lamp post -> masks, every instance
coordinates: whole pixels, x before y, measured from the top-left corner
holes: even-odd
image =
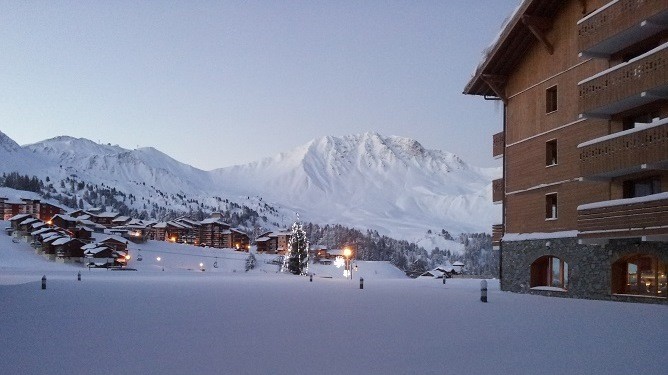
[[[352,262],[351,258],[352,252],[350,248],[349,247],[345,247],[347,248],[344,248],[344,254],[346,261],[346,268],[349,272],[350,279],[352,280]]]
[[[164,271],[164,263],[160,263],[161,261],[161,257],[157,257],[156,259],[159,263],[160,264],[162,265],[162,271]]]

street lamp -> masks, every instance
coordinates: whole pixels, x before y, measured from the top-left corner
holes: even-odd
[[[156,260],[159,262],[161,262],[161,257],[157,257]],[[162,266],[162,271],[164,271],[164,263],[160,263]]]
[[[352,252],[350,248],[349,247],[345,247],[347,248],[344,248],[344,254],[346,261],[346,267],[349,271],[350,278],[352,281],[352,262],[351,258]]]

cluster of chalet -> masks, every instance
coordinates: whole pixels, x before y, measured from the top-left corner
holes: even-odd
[[[22,213],[9,218],[10,226],[5,229],[8,235],[14,237],[13,241],[18,242],[23,240],[31,244],[35,249],[36,253],[41,254],[48,259],[70,263],[83,263],[89,266],[102,267],[116,266],[120,267],[124,266],[129,258],[127,247],[128,241],[118,236],[110,235],[98,242],[93,241],[91,235],[92,230],[81,226],[67,228],[58,226],[53,222],[60,222],[61,218],[67,215],[57,214],[50,221],[46,222],[27,213]]]
[[[114,212],[103,212],[99,209],[77,210],[69,212],[63,207],[35,199],[20,199],[15,201],[5,198],[0,198],[0,211],[2,219],[10,222],[10,226],[4,230],[18,241],[24,240],[34,246],[36,251],[48,258],[66,262],[80,262],[95,266],[124,266],[129,258],[127,247],[129,242],[142,243],[148,239],[220,248],[234,248],[241,251],[248,251],[250,243],[248,235],[224,222],[220,214],[215,213],[209,218],[202,221],[196,221],[184,217],[165,222],[137,220]],[[93,242],[93,232],[110,234],[103,241]]]

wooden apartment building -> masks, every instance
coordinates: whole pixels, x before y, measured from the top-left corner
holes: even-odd
[[[666,268],[668,254],[668,0],[525,0],[511,17],[466,86],[463,93],[503,101],[502,131],[493,136],[493,155],[503,159],[503,178],[493,181],[493,201],[503,206],[502,221],[493,227],[494,245],[501,250],[501,286],[502,290],[571,297],[666,303]]]

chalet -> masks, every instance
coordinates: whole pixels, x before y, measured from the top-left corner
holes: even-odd
[[[84,255],[84,251],[82,248],[86,244],[78,239],[63,237],[52,242],[52,245],[54,248],[57,260],[60,259],[68,262],[81,261]]]
[[[81,240],[85,242],[89,242],[92,238],[92,236],[93,230],[84,226],[80,225],[77,225],[77,226],[69,231],[72,233],[72,237]]]
[[[25,220],[29,218],[34,218],[29,214],[18,214],[6,219],[10,222],[10,226],[13,231],[18,231],[20,223]]]
[[[127,216],[118,216],[112,220],[111,221],[111,225],[116,226],[122,226],[128,224],[131,220],[131,218]]]
[[[58,214],[53,217],[51,221],[52,224],[60,228],[70,230],[75,228],[77,224],[77,219],[68,215],[62,214]]]
[[[127,252],[127,248],[128,242],[127,240],[121,237],[117,236],[110,236],[99,242],[98,243],[109,247],[116,251],[118,251]]]
[[[53,234],[55,235],[45,236],[42,242],[41,252],[50,260],[54,260],[56,255],[55,253],[56,247],[54,244],[57,240],[64,239],[69,239],[69,237],[59,234]]]
[[[266,253],[271,254],[285,254],[291,233],[290,231],[283,231],[281,232],[268,232],[263,234],[259,237],[256,240],[257,251]]]
[[[201,235],[200,239],[200,243],[210,247],[221,248],[223,247],[223,232],[230,229],[230,225],[220,221],[216,218],[209,218],[200,222],[200,231]]]
[[[500,131],[492,138],[492,154],[503,162],[503,175],[492,183],[493,202],[502,205],[502,219],[492,229],[494,247],[500,251],[501,290],[555,296],[668,304],[667,270],[668,258],[668,134],[668,0],[525,0],[517,8],[465,87],[464,93],[498,101],[503,107]]]
[[[446,273],[439,269],[435,269],[433,270],[427,271],[419,275],[419,277],[433,278],[440,279],[444,278],[446,274]]]
[[[182,217],[175,220],[175,222],[183,226],[184,230],[180,234],[179,238],[180,242],[195,245],[199,245],[201,236],[201,223],[187,218]]]
[[[42,202],[38,199],[32,199],[22,198],[19,200],[11,201],[6,198],[0,198],[1,203],[0,208],[0,217],[7,221],[10,218],[19,214],[28,214],[44,221],[48,221],[55,215],[64,212],[63,208],[59,206],[50,203]]]
[[[234,228],[230,228],[229,230],[223,232],[223,243],[228,246],[224,246],[228,248],[233,248],[240,251],[249,251],[250,240],[247,234],[239,230]]]
[[[119,213],[111,212],[102,212],[100,213],[95,215],[91,215],[91,221],[104,226],[108,228],[113,226],[113,220],[117,218],[119,215]]]
[[[87,267],[99,267],[106,268],[110,266],[114,265],[116,258],[114,256],[115,250],[108,246],[103,244],[91,243],[92,244],[85,245],[81,248],[84,252],[84,261]]]

